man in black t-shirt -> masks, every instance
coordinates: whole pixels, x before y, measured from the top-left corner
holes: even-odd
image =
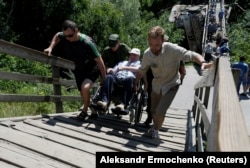
[[[80,92],[84,106],[81,112],[77,117],[80,120],[84,120],[88,116],[87,111],[90,104],[90,89],[92,85],[101,73],[102,81],[104,80],[106,75],[104,63],[102,59],[101,55],[98,51],[96,46],[92,39],[88,36],[84,34],[80,33],[75,22],[66,19],[62,26],[62,31],[55,34],[51,42],[50,46],[43,51],[50,55],[54,47],[60,42],[62,43],[63,47],[63,52],[67,58],[75,63],[74,73],[78,89]],[[92,117],[96,117],[97,114],[92,113]]]

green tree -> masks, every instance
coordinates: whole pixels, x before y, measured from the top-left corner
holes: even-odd
[[[107,40],[108,36],[112,33],[116,33],[119,34],[121,33],[124,26],[122,18],[123,18],[123,14],[120,10],[115,7],[115,5],[106,1],[90,1],[87,6],[85,10],[84,8],[79,14],[78,12],[78,17],[74,20],[78,23],[80,31],[83,33],[90,35],[96,42],[97,43],[99,48],[104,48],[107,44]]]
[[[229,43],[231,50],[231,55],[232,61],[238,61],[240,56],[243,55],[245,56],[247,60],[245,61],[250,62],[250,46],[249,42],[250,38],[250,11],[249,11],[247,12],[246,12],[242,20],[238,23],[231,25],[228,30],[229,39]]]

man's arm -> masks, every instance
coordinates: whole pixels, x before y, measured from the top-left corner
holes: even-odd
[[[137,92],[137,87],[139,83],[139,82],[142,78],[144,82],[144,91],[146,92],[148,87],[147,76],[148,75],[140,73],[140,71],[138,71],[136,77],[136,79],[134,81],[134,91]]]
[[[121,66],[117,68],[118,71],[125,70],[137,73],[139,68],[140,67],[134,66]]]
[[[201,69],[204,70],[205,69],[209,69],[212,65],[212,63],[206,63],[205,59],[199,54],[197,53],[192,52],[194,53],[193,60],[195,62],[199,64],[200,66],[201,64]]]
[[[48,56],[51,56],[51,53],[54,47],[58,44],[60,40],[59,36],[59,32],[57,33],[53,36],[53,37],[49,47],[45,49],[44,48],[44,52],[48,54]]]

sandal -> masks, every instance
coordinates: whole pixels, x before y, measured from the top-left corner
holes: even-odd
[[[76,118],[78,118],[76,119],[81,121],[86,119],[85,118],[88,116],[87,112],[82,111]]]

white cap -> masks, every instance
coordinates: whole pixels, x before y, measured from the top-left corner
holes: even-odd
[[[140,49],[136,48],[134,48],[128,53],[133,54],[135,54],[139,56],[140,56],[141,52],[140,54]]]

